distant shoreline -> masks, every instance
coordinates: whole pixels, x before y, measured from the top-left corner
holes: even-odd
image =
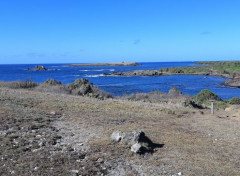
[[[138,66],[142,65],[136,62],[121,62],[119,63],[96,63],[80,64],[75,64],[63,65],[63,67],[78,67],[93,66]]]
[[[158,70],[137,70],[122,72],[118,72],[104,73],[105,76],[157,76],[178,75],[196,75],[213,76],[217,76],[226,78],[230,79],[221,84],[227,86],[240,88],[240,61],[210,61],[208,62],[198,62],[195,64],[202,65],[204,66],[200,67],[193,66],[189,67],[174,67],[162,68]]]

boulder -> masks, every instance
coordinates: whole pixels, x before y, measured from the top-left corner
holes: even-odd
[[[93,84],[91,83],[86,79],[83,78],[81,79],[74,80],[76,81],[74,82],[73,83],[68,85],[69,89],[70,89],[72,94],[79,95],[85,95],[93,92]]]
[[[114,131],[111,136],[111,140],[112,140],[115,142],[120,142],[124,144],[129,147],[132,152],[139,154],[143,154],[147,152],[153,153],[154,148],[162,146],[158,144],[155,144],[147,137],[143,131],[134,131],[128,132]]]

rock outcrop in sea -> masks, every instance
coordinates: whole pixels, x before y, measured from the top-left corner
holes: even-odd
[[[36,65],[35,68],[31,69],[33,68],[29,68],[26,70],[33,71],[45,71],[49,70],[49,69],[41,65]]]

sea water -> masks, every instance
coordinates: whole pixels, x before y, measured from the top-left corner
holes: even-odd
[[[224,99],[229,99],[235,96],[240,97],[240,88],[235,88],[227,87],[221,84],[228,79],[215,76],[187,75],[156,76],[154,77],[132,76],[127,77],[113,76],[104,76],[104,73],[117,72],[136,70],[157,70],[161,68],[171,67],[194,66],[195,62],[151,62],[147,63],[143,63],[139,66],[114,66],[108,67],[104,66],[70,67],[66,67],[67,64],[40,64],[51,70],[45,71],[30,71],[26,68],[34,68],[36,64],[28,64],[6,65],[0,65],[0,81],[30,80],[41,83],[50,78],[60,81],[65,84],[70,83],[79,78],[85,78],[101,89],[111,93],[114,95],[121,95],[135,93],[150,92],[154,90],[165,92],[174,87],[178,88],[180,90],[185,94],[194,95],[198,93],[203,89],[208,89],[216,93],[220,97]]]

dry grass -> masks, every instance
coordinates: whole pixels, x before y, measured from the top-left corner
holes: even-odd
[[[240,143],[240,120],[239,106],[232,111],[217,111],[214,116],[209,115],[209,110],[198,110],[184,107],[184,106],[162,102],[153,103],[138,101],[139,102],[124,100],[100,100],[92,98],[60,94],[45,93],[23,90],[12,90],[1,88],[0,99],[11,99],[12,104],[16,104],[21,99],[22,104],[28,104],[23,109],[30,109],[40,113],[46,114],[52,111],[60,112],[65,115],[61,118],[52,122],[54,126],[62,129],[58,132],[63,138],[62,142],[66,142],[75,148],[80,143],[84,143],[84,148],[78,147],[79,150],[86,149],[88,159],[82,161],[93,167],[83,170],[79,167],[80,173],[88,175],[96,175],[97,172],[89,171],[92,169],[98,170],[98,165],[95,165],[97,159],[103,158],[104,162],[100,164],[107,168],[107,173],[122,173],[122,175],[136,175],[142,173],[149,175],[172,175],[180,172],[184,175],[240,175],[239,159],[240,153],[239,149]],[[109,137],[112,132],[116,130],[129,131],[143,129],[147,136],[154,142],[160,144],[164,144],[164,148],[158,148],[155,153],[142,156],[132,155],[124,145],[111,144]],[[2,108],[0,116],[6,113]],[[28,102],[31,98],[32,107]],[[64,169],[60,166],[55,166],[61,169]]]

